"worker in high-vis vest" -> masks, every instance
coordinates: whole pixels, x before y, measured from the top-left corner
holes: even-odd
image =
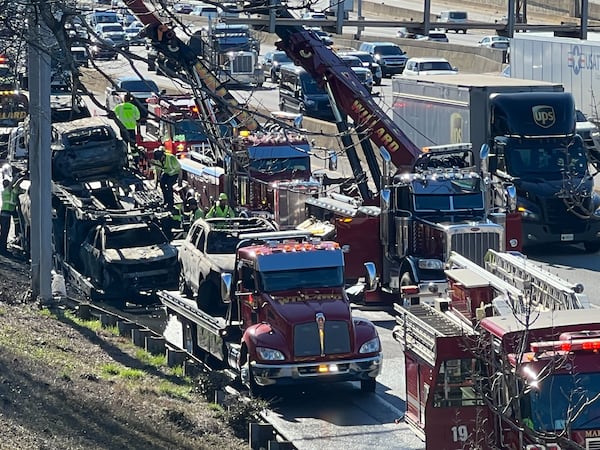
[[[206,218],[231,218],[235,217],[235,213],[233,209],[228,205],[228,197],[226,193],[220,193],[217,204],[213,205],[206,215]]]
[[[163,146],[161,146],[156,150],[154,152],[154,158],[153,163],[155,171],[155,175],[156,187],[160,183],[161,190],[163,194],[163,198],[166,206],[170,209],[172,209],[174,205],[173,187],[179,176],[181,171],[181,167],[179,162],[175,155],[166,152]]]
[[[136,144],[136,135],[137,125],[141,117],[139,109],[133,102],[133,96],[130,94],[126,94],[124,98],[124,102],[117,104],[114,108],[114,113],[116,117],[121,123],[127,132],[125,135],[122,134],[123,139],[129,144],[130,149],[134,149]]]
[[[11,218],[16,212],[16,199],[13,190],[13,184],[7,179],[3,179],[3,189],[1,195],[2,203],[0,211],[0,254],[4,255],[8,255],[7,246],[7,241],[9,232],[11,225]]]

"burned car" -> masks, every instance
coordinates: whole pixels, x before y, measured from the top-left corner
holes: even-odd
[[[82,265],[82,275],[88,278],[94,286],[109,297],[129,295],[161,289],[174,289],[177,285],[179,267],[177,259],[177,250],[169,241],[159,226],[154,222],[114,224],[108,223],[97,225],[90,230],[80,249],[80,258]]]
[[[127,151],[125,143],[117,136],[109,121],[105,118],[99,117],[90,117],[62,123],[55,123],[52,127],[52,139],[51,143],[52,159],[52,177],[54,181],[76,180],[94,176],[118,173],[127,163]]]
[[[220,300],[220,283],[221,273],[226,272],[232,273],[234,268],[236,248],[244,236],[252,233],[269,232],[277,230],[276,226],[267,219],[258,217],[250,218],[213,218],[196,220],[191,227],[185,240],[179,248],[179,259],[181,267],[179,286],[181,292],[191,298],[196,298],[199,308],[211,313],[216,312],[223,305]]]

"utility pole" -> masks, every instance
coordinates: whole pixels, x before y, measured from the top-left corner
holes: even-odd
[[[50,56],[46,43],[52,42],[49,31],[40,20],[41,16],[32,12],[29,18],[29,35],[31,40],[28,49],[28,67],[30,102],[29,166],[31,182],[30,190],[31,202],[31,230],[30,239],[32,283],[32,299],[39,300],[43,304],[52,300],[51,283],[52,256],[51,233],[51,162],[50,139],[51,131],[50,118],[51,114],[50,99],[50,86],[51,82],[50,65]]]

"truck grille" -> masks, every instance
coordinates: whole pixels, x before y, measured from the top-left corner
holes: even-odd
[[[587,439],[586,440],[586,450],[600,450],[600,438],[589,438]]]
[[[551,199],[547,199],[543,202],[544,208],[543,212],[546,218],[545,222],[552,233],[581,233],[585,231],[586,221],[583,221],[575,215],[568,211],[566,206],[563,200],[559,198],[553,198]],[[587,198],[584,202],[584,207],[590,208],[589,204],[592,200]]]
[[[489,232],[487,233],[480,232],[476,233],[464,233],[451,235],[451,249],[480,265],[484,265],[484,257],[489,249],[500,250],[500,234]]]
[[[348,326],[347,322],[339,321],[326,321],[324,327],[324,352],[321,351],[321,345],[319,337],[319,332],[316,321],[297,325],[294,328],[294,356],[299,357],[318,356],[322,353],[326,355],[350,353],[350,340]]]
[[[232,70],[232,74],[247,73],[253,73],[254,71],[253,59],[254,59],[252,55],[237,55],[231,64]]]

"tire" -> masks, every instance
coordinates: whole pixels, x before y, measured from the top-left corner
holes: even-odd
[[[365,393],[374,393],[376,390],[377,383],[375,378],[368,378],[370,379],[360,381],[361,385],[361,391]]]
[[[179,278],[179,292],[183,295],[187,297],[192,298],[193,296],[192,292],[187,283],[184,276],[182,271],[180,271]]]
[[[286,103],[284,101],[280,101],[279,106],[280,111],[285,112],[286,110]]]
[[[375,79],[374,80],[374,84],[377,86],[381,86],[382,80],[381,78],[377,78]]]
[[[586,253],[597,253],[600,249],[600,242],[586,242],[585,241],[584,246]]]

